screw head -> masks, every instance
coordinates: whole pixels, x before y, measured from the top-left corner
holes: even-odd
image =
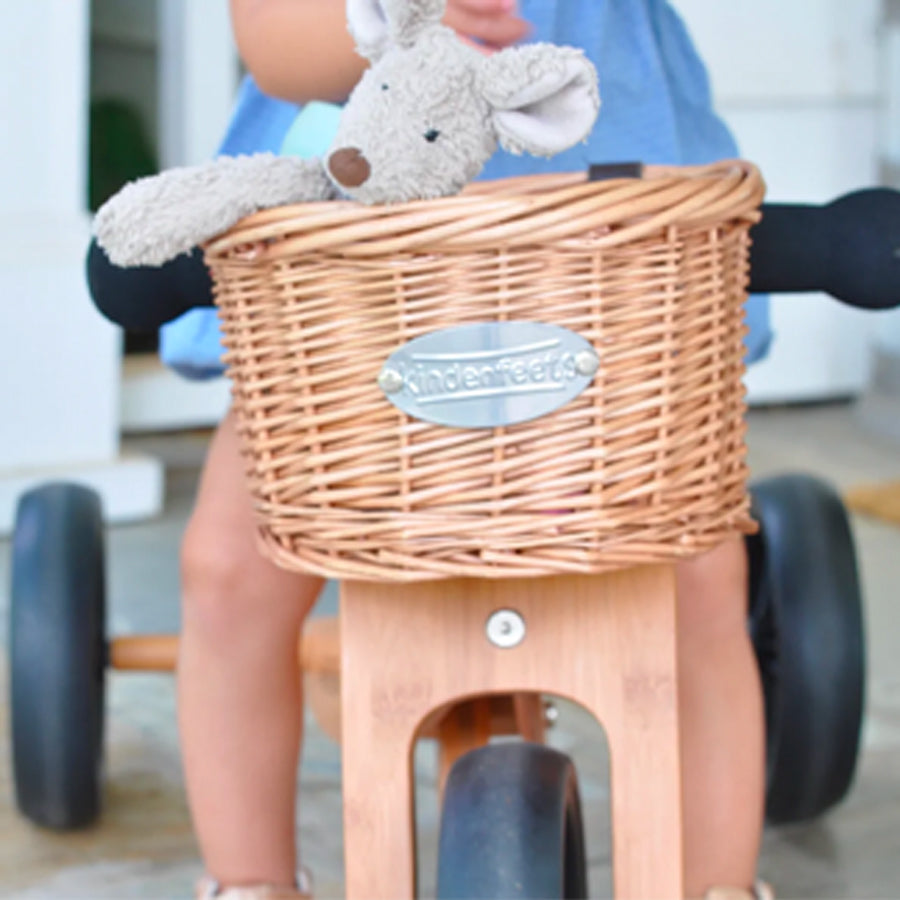
[[[496,646],[503,649],[508,649],[516,646],[522,642],[526,634],[526,624],[524,619],[516,610],[502,609],[494,612],[489,618],[486,625],[486,633],[489,641]]]
[[[379,386],[385,394],[397,393],[403,386],[404,382],[402,374],[398,370],[388,367],[384,367],[380,373],[377,380]]]
[[[598,355],[593,350],[585,350],[578,353],[575,358],[575,366],[576,370],[580,375],[588,377],[593,376],[599,368],[600,361]]]

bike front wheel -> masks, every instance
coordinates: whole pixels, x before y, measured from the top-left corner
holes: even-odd
[[[476,898],[584,898],[588,897],[584,834],[576,773],[572,761],[559,751],[526,741],[492,744],[467,753],[455,763],[448,778],[442,811],[438,858],[438,900],[472,900]]]

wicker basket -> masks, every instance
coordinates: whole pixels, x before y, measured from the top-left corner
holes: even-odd
[[[752,530],[746,486],[742,345],[749,226],[756,221],[764,187],[756,168],[734,160],[708,167],[649,169],[643,178],[588,182],[580,175],[546,175],[479,184],[457,197],[369,208],[348,202],[313,203],[264,211],[244,220],[206,248],[223,326],[235,408],[265,551],[281,566],[347,579],[410,580],[457,576],[498,577],[596,571],[681,557],[712,547],[730,533]],[[453,428],[412,419],[388,401],[376,382],[384,360],[401,344],[431,331],[469,323],[529,319],[566,327],[590,341],[602,360],[588,389],[556,411],[530,422],[487,429]]]

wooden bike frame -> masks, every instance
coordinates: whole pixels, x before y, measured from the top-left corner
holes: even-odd
[[[671,566],[653,566],[594,576],[566,576],[500,581],[461,579],[406,585],[345,582],[341,590],[341,651],[343,772],[346,886],[348,898],[412,898],[415,887],[412,775],[412,745],[429,718],[457,702],[484,695],[548,692],[574,700],[592,712],[606,729],[610,754],[614,888],[618,900],[682,898],[682,841],[675,636],[674,574]],[[515,610],[526,623],[525,637],[516,647],[498,648],[486,637],[485,624],[497,610]]]

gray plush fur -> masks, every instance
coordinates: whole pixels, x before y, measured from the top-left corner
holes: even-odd
[[[440,23],[446,0],[346,0],[350,27],[358,47],[373,62],[347,101],[331,151],[323,159],[307,160],[263,154],[241,157],[221,157],[201,166],[169,170],[126,186],[99,210],[93,226],[98,242],[116,265],[158,265],[222,232],[255,210],[292,203],[344,197],[368,204],[432,198],[456,193],[478,173],[500,144],[512,152],[550,156],[586,138],[600,109],[595,69],[579,50],[539,43],[484,56]],[[335,155],[352,147],[364,173],[348,177]]]
[[[446,4],[445,0],[368,0],[347,0],[348,25],[359,52],[367,58],[374,61],[386,51],[391,43],[401,46],[408,46],[415,42],[420,32],[442,19]]]
[[[261,209],[296,202],[333,199],[336,191],[319,161],[261,153],[249,156],[221,157],[208,164],[192,167],[173,168],[160,175],[142,178],[127,185],[98,211],[94,221],[94,232],[100,245],[116,265],[160,265],[183,252],[189,251],[202,240],[221,232],[244,216]]]

